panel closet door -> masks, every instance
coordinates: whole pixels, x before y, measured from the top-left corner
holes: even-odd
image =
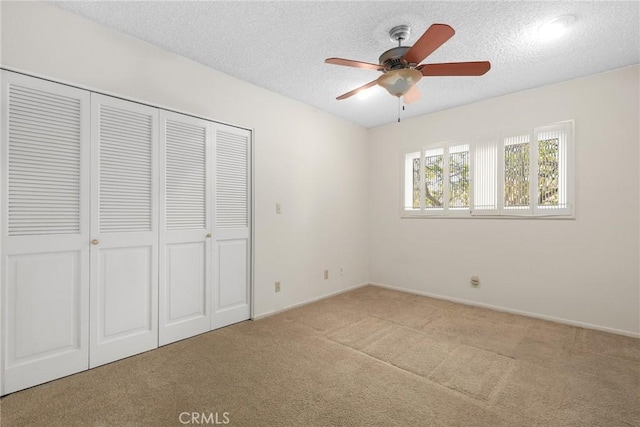
[[[211,247],[211,157],[211,128],[209,122],[188,116],[160,110],[160,215],[159,330],[159,344],[163,345],[210,330],[211,267],[212,262]]]
[[[90,368],[158,347],[158,190],[157,145],[158,109],[93,93],[91,97],[92,144],[91,159],[91,279],[90,314],[91,320],[90,343]]]
[[[249,319],[251,298],[250,279],[250,234],[251,146],[251,132],[247,130],[219,124],[212,124],[215,132],[215,145],[214,162],[215,166],[214,207],[214,280],[212,329],[218,328]]]
[[[83,370],[88,369],[89,247],[89,96],[88,92],[2,70],[2,91],[1,198],[1,227],[2,275],[1,279],[2,327],[2,381],[1,394],[6,394]]]

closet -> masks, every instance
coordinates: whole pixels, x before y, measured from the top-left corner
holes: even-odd
[[[1,251],[0,381],[2,395],[145,351],[250,318],[251,272],[251,131],[2,70],[1,211]]]

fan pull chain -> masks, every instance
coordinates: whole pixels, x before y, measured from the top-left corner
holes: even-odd
[[[402,101],[401,97],[398,97],[398,123],[402,122],[401,121],[401,111],[405,111],[405,107],[406,106],[402,105]]]

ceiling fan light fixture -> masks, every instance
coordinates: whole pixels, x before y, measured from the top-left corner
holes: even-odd
[[[404,96],[422,77],[422,73],[416,69],[408,68],[403,68],[389,71],[380,76],[377,80],[378,85],[384,88],[392,95],[398,97]]]

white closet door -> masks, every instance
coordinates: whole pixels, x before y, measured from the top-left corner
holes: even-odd
[[[158,231],[157,208],[158,204],[157,145],[158,109],[97,94],[91,94],[92,121],[91,202],[91,286],[90,309],[91,322],[90,345],[90,367],[96,366],[158,347],[158,275]]]
[[[215,145],[214,230],[214,283],[212,325],[213,329],[249,319],[251,294],[250,285],[250,215],[251,209],[250,202],[251,178],[250,173],[251,131],[212,123],[215,131]]]
[[[211,169],[210,165],[211,147],[211,129],[210,122],[183,115],[160,110],[160,214],[159,331],[159,344],[163,345],[210,330],[211,257]]]
[[[2,71],[2,88],[1,203],[2,277],[1,281],[2,333],[2,395],[83,370],[88,369],[89,235],[89,92],[9,72]]]

